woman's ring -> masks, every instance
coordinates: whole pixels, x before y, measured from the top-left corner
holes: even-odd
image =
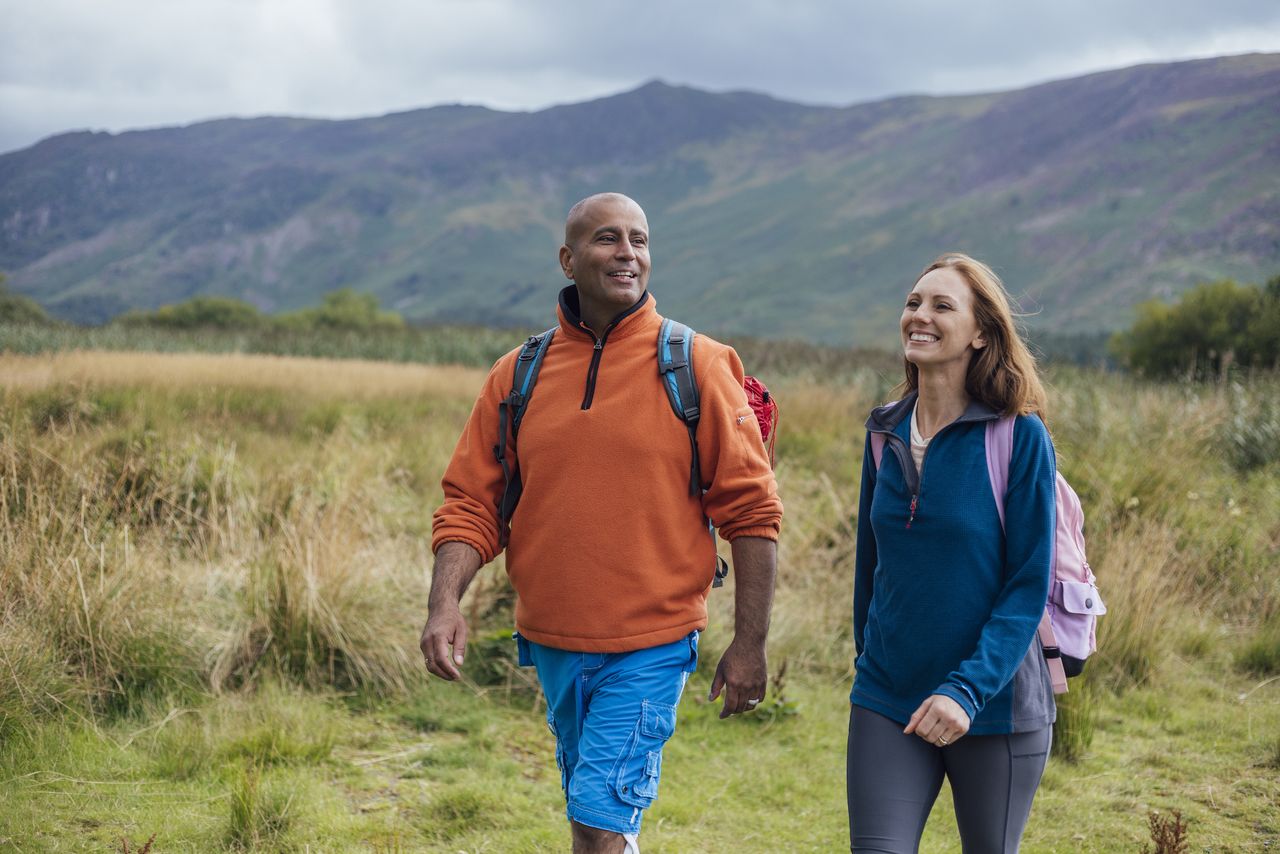
[[[940,745],[945,746],[949,744],[949,740],[944,737],[939,736],[939,741]]]

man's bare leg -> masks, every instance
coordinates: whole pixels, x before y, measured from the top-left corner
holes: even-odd
[[[622,835],[614,832],[592,827],[571,821],[573,841],[573,854],[623,854],[626,850],[626,841]]]

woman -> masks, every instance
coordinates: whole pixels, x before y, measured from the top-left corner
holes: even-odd
[[[1036,633],[1048,594],[1055,505],[1055,454],[1041,416],[1046,398],[1030,352],[1015,331],[1007,293],[990,267],[967,256],[949,253],[929,265],[910,291],[899,323],[906,370],[902,399],[871,412],[863,464],[856,549],[854,632],[857,655],[849,732],[847,776],[852,852],[914,852],[945,774],[950,783],[964,852],[1016,852],[1049,751],[1055,708],[1048,670]],[[987,425],[1002,417],[1015,417],[1002,524],[989,476],[986,449]]]

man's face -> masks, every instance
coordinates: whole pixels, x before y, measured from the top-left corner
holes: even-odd
[[[591,200],[582,212],[567,224],[567,243],[560,250],[560,260],[565,276],[577,285],[583,316],[600,310],[615,315],[632,306],[647,288],[650,265],[647,219],[639,205],[625,196],[607,196]]]

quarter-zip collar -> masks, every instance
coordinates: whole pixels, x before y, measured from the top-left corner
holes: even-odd
[[[918,495],[920,488],[920,474],[910,456],[908,427],[902,427],[916,404],[918,392],[912,391],[900,400],[873,409],[865,424],[866,430],[885,434],[886,446],[892,449],[900,464],[908,487],[913,495]],[[971,399],[964,412],[959,418],[941,428],[935,436],[959,424],[991,421],[1000,418],[1000,413],[986,403]]]
[[[656,302],[647,289],[632,306],[615,316],[597,338],[595,332],[584,325],[580,317],[580,307],[578,291],[574,284],[562,289],[559,295],[558,308],[560,326],[568,334],[602,341],[606,338],[619,339],[630,335],[645,325],[644,320],[649,317],[656,316]]]
[[[590,410],[593,403],[600,364],[605,346],[611,336],[615,339],[625,338],[636,332],[657,322],[656,304],[646,290],[631,307],[616,316],[597,337],[596,332],[587,327],[580,318],[580,303],[576,286],[568,286],[561,290],[558,307],[560,326],[568,335],[593,342],[592,354],[587,373],[581,410]]]

